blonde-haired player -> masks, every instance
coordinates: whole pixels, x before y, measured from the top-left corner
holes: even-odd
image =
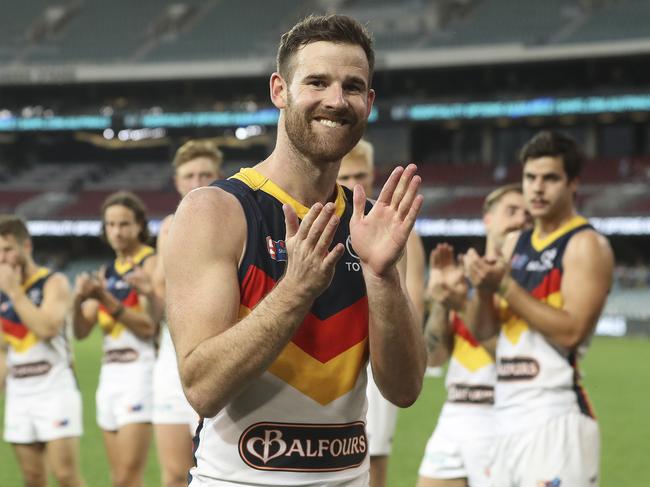
[[[373,379],[371,369],[368,365],[368,383],[367,392],[368,398],[367,431],[369,443],[370,467],[370,487],[382,487],[386,486],[388,459],[391,452],[391,446],[397,418],[397,408],[382,396]],[[373,191],[374,173],[374,148],[371,143],[363,139],[342,159],[337,179],[338,183],[352,190],[356,184],[362,185],[367,195],[371,195]],[[419,320],[423,321],[424,259],[424,250],[421,240],[414,230],[407,241],[407,256],[406,285],[409,296],[417,311]]]
[[[153,420],[163,483],[164,487],[178,487],[187,485],[187,476],[192,464],[192,439],[198,423],[198,415],[191,407],[184,394],[178,370],[176,355],[168,328],[164,326],[162,330],[160,349],[154,370],[154,401]],[[177,150],[172,165],[174,169],[174,184],[182,198],[193,189],[207,185],[221,176],[222,154],[213,142],[208,140],[189,140]],[[162,222],[157,242],[157,252],[161,254],[174,215],[168,215]],[[157,291],[164,300],[165,289],[164,271],[161,258],[157,266],[154,279]]]

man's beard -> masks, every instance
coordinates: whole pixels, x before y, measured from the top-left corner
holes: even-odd
[[[362,137],[367,123],[366,119],[360,120],[356,114],[350,109],[332,110],[316,109],[305,112],[301,112],[295,108],[289,95],[288,105],[285,111],[285,129],[290,142],[297,151],[315,163],[325,163],[339,160],[351,151]],[[340,137],[330,136],[325,136],[314,131],[311,124],[317,117],[338,121],[342,120],[346,121]]]

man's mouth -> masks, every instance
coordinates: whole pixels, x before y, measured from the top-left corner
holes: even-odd
[[[321,124],[328,127],[333,128],[337,128],[342,127],[342,126],[347,124],[348,123],[344,120],[339,120],[339,121],[323,118],[316,118],[316,121]]]

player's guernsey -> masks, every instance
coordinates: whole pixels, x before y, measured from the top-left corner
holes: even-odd
[[[368,468],[366,435],[364,425],[366,410],[366,365],[368,358],[368,301],[358,258],[350,243],[349,224],[352,213],[351,193],[338,185],[335,205],[340,221],[332,246],[340,242],[347,247],[336,268],[332,283],[315,301],[309,313],[291,340],[272,365],[214,417],[202,419],[195,442],[196,467],[190,472],[199,485],[271,485],[275,486],[322,485],[354,479],[365,474]],[[238,275],[240,288],[240,317],[244,317],[270,292],[283,275],[287,262],[283,204],[291,205],[301,220],[309,210],[271,181],[253,169],[244,169],[228,180],[212,183],[236,197],[243,208],[247,226],[247,240]]]
[[[76,388],[76,381],[71,367],[72,357],[67,329],[64,325],[57,335],[47,340],[40,339],[28,328],[23,323],[7,296],[0,292],[0,318],[4,339],[9,345],[7,360],[8,373],[7,380],[7,393],[11,395],[31,394],[68,388]],[[45,283],[53,274],[49,269],[42,267],[21,285],[32,304],[38,307],[42,303]]]
[[[576,410],[593,417],[593,413],[585,392],[580,383],[580,377],[577,366],[578,350],[564,350],[552,344],[540,333],[530,328],[528,324],[510,311],[503,300],[501,310],[502,326],[497,347],[497,383],[495,391],[495,411],[501,427],[507,432],[518,432],[543,423],[556,416]],[[570,240],[577,232],[594,229],[584,217],[577,216],[542,240],[535,229],[522,232],[515,247],[511,261],[511,274],[515,281],[535,298],[555,308],[561,308],[563,304],[561,289],[563,270],[562,262],[566,248]]]
[[[492,406],[494,402],[494,386],[496,379],[496,373],[494,359],[490,354],[475,338],[458,315],[454,313],[452,317],[452,324],[454,336],[454,343],[445,381],[447,392],[447,399],[440,416],[454,416],[479,415],[483,418],[492,413]]]
[[[113,318],[107,309],[100,304],[98,320],[104,334],[103,347],[104,356],[103,360],[104,364],[112,364],[142,362],[155,362],[155,345],[154,338],[140,338],[121,322]],[[127,308],[142,312],[145,311],[142,300],[135,289],[124,278],[137,266],[142,266],[145,260],[156,253],[151,246],[143,246],[129,262],[121,262],[116,259],[106,268],[104,277],[106,281],[107,290]]]

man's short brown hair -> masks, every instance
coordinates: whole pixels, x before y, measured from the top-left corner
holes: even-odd
[[[322,16],[310,15],[298,23],[281,37],[277,55],[277,70],[285,80],[290,80],[293,73],[291,65],[291,58],[301,48],[311,43],[322,41],[344,44],[358,45],[364,50],[369,66],[369,88],[371,83],[375,60],[372,37],[365,27],[351,17],[335,14]]]
[[[567,175],[568,181],[572,181],[580,175],[585,158],[583,153],[575,140],[568,135],[561,132],[549,131],[541,131],[534,136],[525,144],[520,153],[520,160],[524,167],[528,160],[544,157],[558,157],[562,159],[564,170]]]
[[[31,239],[26,223],[20,217],[13,215],[6,214],[4,215],[0,215],[0,236],[12,235],[17,242],[21,244]]]
[[[483,210],[484,215],[490,212],[501,199],[507,194],[512,192],[516,192],[520,194],[524,194],[520,183],[513,183],[506,185],[502,186],[494,190],[487,195],[484,201]]]
[[[112,206],[123,206],[129,209],[134,213],[134,217],[137,223],[141,225],[141,230],[138,236],[138,240],[142,243],[146,243],[150,236],[148,226],[148,221],[146,213],[146,208],[144,202],[137,196],[133,193],[126,191],[119,191],[108,196],[103,203],[101,209],[102,221],[101,236],[103,240],[107,241],[104,218],[106,210]]]
[[[215,143],[209,140],[202,140],[197,139],[188,141],[177,150],[174,158],[172,164],[175,170],[184,164],[194,159],[201,157],[205,157],[211,160],[217,173],[220,172],[223,161],[223,153],[220,151]]]

